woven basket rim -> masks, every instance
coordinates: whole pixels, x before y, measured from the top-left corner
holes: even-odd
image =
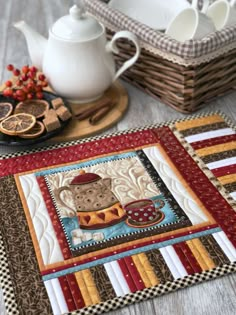
[[[114,31],[122,30],[126,29],[134,33],[138,36],[142,47],[166,59],[183,65],[196,64],[207,62],[236,48],[236,25],[231,26],[219,31],[212,33],[200,40],[191,40],[181,43],[171,38],[167,35],[137,21],[110,7],[101,0],[84,0],[88,12],[97,18],[109,28]]]

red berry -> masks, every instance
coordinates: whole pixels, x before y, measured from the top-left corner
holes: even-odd
[[[17,90],[16,91],[16,95],[20,97],[25,97],[25,92],[23,90],[19,89]]]
[[[13,94],[13,89],[9,88],[10,89],[7,89],[9,97],[10,96],[14,95]]]
[[[12,96],[15,100],[17,97],[17,95],[14,91]]]
[[[9,80],[5,82],[5,86],[10,87],[12,86],[12,82]]]
[[[22,82],[23,81],[27,81],[28,79],[28,75],[26,74],[22,74],[21,77]]]
[[[7,70],[12,71],[14,70],[14,66],[12,64],[8,64],[7,66]]]
[[[22,86],[23,83],[22,80],[17,80],[16,83],[17,86]]]
[[[36,96],[38,99],[42,99],[43,97],[43,93],[42,92],[38,92],[37,91]]]
[[[28,88],[25,86],[24,87],[23,85],[22,90],[25,94],[28,94],[30,92]]]
[[[29,71],[31,72],[28,73],[28,77],[32,79],[34,79],[36,75],[36,72]]]
[[[3,92],[3,95],[6,97],[11,97],[13,94],[13,90],[8,88],[9,89],[5,89]]]
[[[35,73],[39,70],[34,66],[32,66],[28,69],[32,72],[36,72]]]
[[[27,84],[27,87],[29,91],[34,91],[35,90],[35,86],[33,82],[31,82]]]
[[[22,72],[25,74],[27,74],[29,71],[29,67],[27,66],[23,66],[22,68]]]
[[[19,101],[23,101],[27,98],[24,96],[18,96],[15,98]]]
[[[34,98],[34,94],[32,93],[28,93],[27,95],[27,99],[33,99]]]
[[[38,85],[35,86],[36,93],[37,92],[41,92],[43,88],[42,86],[38,84]]]
[[[20,70],[18,69],[14,69],[13,72],[14,76],[19,76],[20,74]]]
[[[48,82],[46,81],[44,81],[40,84],[44,87],[47,87],[48,86]]]
[[[40,81],[44,81],[46,78],[44,74],[40,74],[38,77],[38,78]]]

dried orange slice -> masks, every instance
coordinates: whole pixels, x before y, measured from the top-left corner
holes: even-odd
[[[17,135],[22,138],[29,139],[35,138],[39,136],[45,131],[45,127],[43,123],[39,121],[36,121],[35,125],[28,131],[22,134]]]
[[[6,118],[12,113],[13,109],[13,107],[11,103],[3,102],[1,102],[0,105],[0,121],[1,121]]]
[[[18,103],[16,107],[14,112],[15,114],[22,113],[27,113],[32,115],[36,117],[37,119],[43,117],[45,114],[48,109],[49,111],[49,103],[47,102],[48,101],[35,99],[36,100],[28,100]]]
[[[10,135],[18,135],[26,132],[32,128],[35,124],[36,120],[35,116],[29,114],[23,113],[18,114],[12,115],[4,119],[0,124],[0,131],[3,133]]]

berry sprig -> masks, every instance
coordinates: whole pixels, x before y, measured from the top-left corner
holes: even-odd
[[[3,91],[3,96],[10,97],[18,101],[23,101],[27,99],[43,99],[43,88],[47,87],[48,85],[45,75],[38,71],[38,69],[34,66],[29,67],[28,65],[23,66],[21,70],[17,69],[11,63],[7,67],[8,71],[12,72],[14,78],[5,82],[5,88]]]

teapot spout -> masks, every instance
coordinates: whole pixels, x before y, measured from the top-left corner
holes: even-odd
[[[42,70],[42,66],[44,54],[46,47],[47,43],[47,39],[33,29],[24,21],[19,21],[15,23],[14,22],[13,26],[21,31],[24,35],[26,39],[27,44],[30,57],[33,65],[37,67],[38,69]]]

